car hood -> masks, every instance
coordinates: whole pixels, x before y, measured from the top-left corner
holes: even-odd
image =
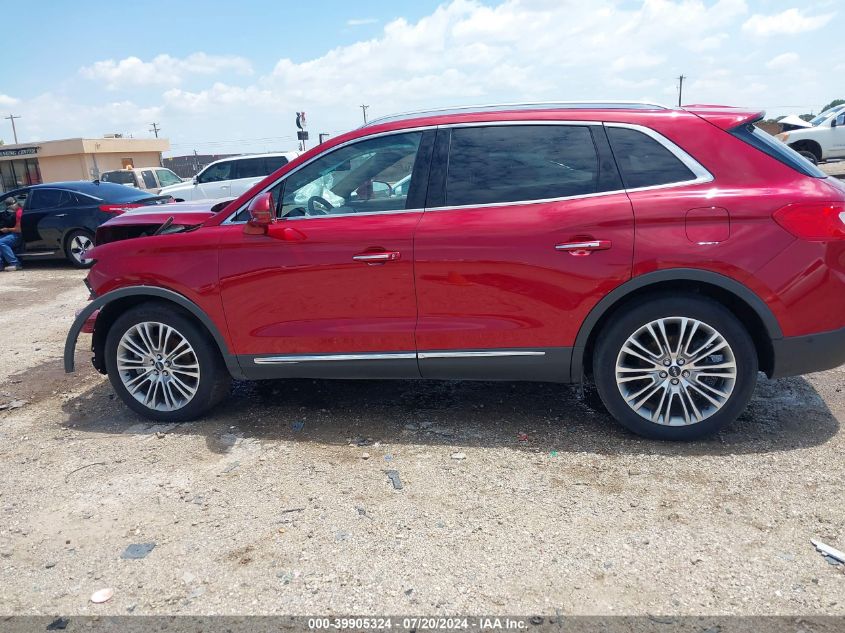
[[[160,233],[165,234],[182,232],[196,229],[221,209],[230,203],[233,199],[218,199],[166,204],[139,208],[128,211],[109,220],[98,227],[95,238],[95,245],[99,245],[122,240],[146,237]]]
[[[784,132],[800,128],[809,128],[814,127],[809,122],[805,121],[796,115],[790,115],[783,118],[778,121],[783,127]]]
[[[173,217],[173,224],[193,225],[200,224],[231,202],[233,198],[222,200],[218,199],[171,203],[164,205],[136,208],[119,215],[105,223],[110,226],[120,226],[140,224],[161,224]]]

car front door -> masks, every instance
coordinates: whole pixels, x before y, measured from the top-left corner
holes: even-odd
[[[197,176],[197,183],[194,188],[192,200],[208,199],[216,199],[230,196],[230,183],[233,164],[236,161],[226,160],[209,166]]]
[[[588,312],[608,292],[631,277],[635,219],[601,124],[502,124],[440,128],[432,162],[426,209],[415,236],[415,272],[419,317],[416,335],[422,377],[439,378],[523,379],[568,381],[572,349],[580,326]]]
[[[420,220],[434,131],[380,135],[337,147],[283,176],[270,190],[276,199],[277,218],[263,234],[253,234],[243,211],[228,225],[222,225],[220,268],[221,296],[233,347],[246,374],[251,377],[295,375],[304,376],[418,377],[414,336],[417,309],[414,288],[413,235]],[[407,196],[373,197],[373,180],[398,180],[410,174],[411,183]]]
[[[63,190],[58,189],[37,187],[30,190],[22,216],[22,235],[28,250],[55,250],[60,246],[57,242],[57,235],[54,229],[55,221],[54,216],[59,213],[63,202],[67,202],[68,196]]]
[[[841,158],[845,157],[845,113],[838,113],[831,121],[831,127],[829,131],[829,137],[828,152],[824,158]]]

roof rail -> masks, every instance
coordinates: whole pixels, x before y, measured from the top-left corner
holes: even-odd
[[[573,109],[672,109],[662,104],[643,101],[607,101],[553,101],[504,103],[457,106],[419,110],[383,116],[367,122],[363,127],[418,117],[439,115],[456,114],[466,111],[481,112],[490,112],[514,110]]]

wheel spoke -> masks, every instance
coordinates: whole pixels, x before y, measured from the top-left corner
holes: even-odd
[[[129,328],[119,340],[116,363],[118,374],[124,387],[135,399],[149,409],[161,411],[175,411],[187,405],[196,395],[201,379],[201,368],[194,350],[187,338],[170,325],[156,322],[141,322]],[[172,362],[180,358],[182,363]]]
[[[640,416],[654,423],[664,425],[692,425],[707,419],[721,409],[732,395],[737,375],[737,366],[733,351],[724,336],[707,323],[688,316],[668,316],[644,324],[629,336],[618,353],[615,370],[616,383],[623,400]]]

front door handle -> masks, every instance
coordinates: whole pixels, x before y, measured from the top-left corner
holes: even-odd
[[[610,249],[612,244],[610,240],[585,240],[561,243],[555,246],[555,250],[568,252],[572,255],[577,256],[582,256],[589,255],[592,251],[605,250]]]
[[[391,261],[396,261],[400,259],[400,253],[396,251],[380,251],[378,252],[367,252],[358,254],[353,256],[353,260],[366,263],[370,265],[382,264]]]

